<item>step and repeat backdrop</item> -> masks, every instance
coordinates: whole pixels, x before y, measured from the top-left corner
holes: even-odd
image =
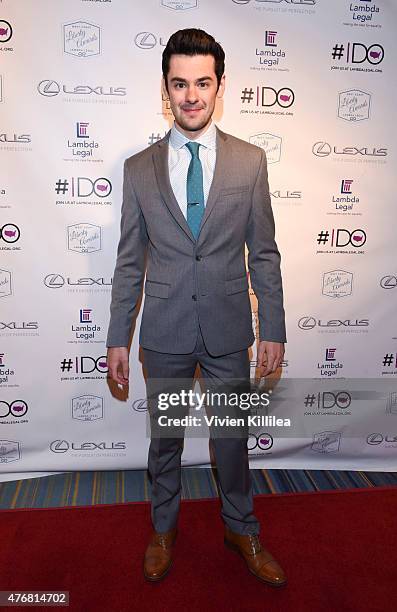
[[[252,423],[249,447],[252,467],[397,470],[397,296],[395,170],[396,37],[397,5],[393,0],[43,0],[0,0],[0,471],[3,479],[56,471],[145,468],[148,446],[145,382],[138,342],[139,314],[130,354],[131,378],[129,394],[108,386],[105,342],[119,230],[123,160],[163,137],[173,123],[167,100],[161,97],[161,54],[169,36],[177,29],[196,26],[212,33],[226,52],[226,93],[214,116],[221,129],[265,149],[284,280],[288,343],[283,366],[272,383],[274,403]],[[208,438],[188,437],[183,456],[184,465],[206,464],[210,457]],[[253,325],[257,329],[257,301],[251,290]],[[254,374],[256,346],[249,350]]]

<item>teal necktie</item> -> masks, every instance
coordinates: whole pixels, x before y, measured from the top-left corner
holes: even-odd
[[[195,142],[187,142],[186,145],[192,157],[189,166],[187,176],[187,221],[194,237],[197,239],[199,232],[201,222],[204,212],[204,201],[203,178],[202,164],[199,158],[198,152],[200,144]]]

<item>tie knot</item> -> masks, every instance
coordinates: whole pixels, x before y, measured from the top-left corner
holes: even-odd
[[[200,143],[190,141],[186,143],[186,146],[191,154],[192,157],[194,157],[198,158],[198,152],[200,144]]]

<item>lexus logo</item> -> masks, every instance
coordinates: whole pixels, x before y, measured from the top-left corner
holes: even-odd
[[[144,399],[138,399],[134,401],[133,400],[132,407],[135,411],[142,412],[147,411],[148,407],[147,404],[147,400],[146,398]]]
[[[374,433],[367,436],[367,443],[371,445],[378,445],[382,443],[383,439],[383,435],[379,433]]]
[[[69,443],[65,440],[55,440],[50,444],[50,448],[52,452],[59,453],[66,453],[69,448]]]
[[[44,282],[45,286],[49,288],[59,288],[63,286],[65,282],[64,278],[60,275],[58,274],[50,274],[45,277]]]
[[[323,157],[327,156],[331,154],[331,147],[328,143],[324,142],[317,142],[312,146],[312,151],[316,156]]]
[[[389,275],[387,275],[382,278],[380,282],[381,287],[385,289],[392,289],[397,287],[397,276]]]
[[[135,37],[134,41],[136,46],[142,49],[151,49],[155,47],[157,43],[157,39],[154,34],[153,34],[149,32],[139,32]]]
[[[306,316],[301,318],[298,322],[298,327],[303,330],[308,330],[313,329],[316,325],[316,321],[314,317],[313,317]]]
[[[60,92],[60,86],[56,81],[50,80],[44,80],[39,83],[39,84],[37,88],[39,93],[42,95],[51,97],[54,96],[58,95]]]

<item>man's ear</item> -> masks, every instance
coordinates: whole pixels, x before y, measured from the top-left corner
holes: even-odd
[[[168,99],[169,98],[169,94],[167,90],[166,83],[163,75],[161,83],[162,94],[164,99]]]
[[[224,94],[225,88],[225,74],[223,74],[220,81],[217,93],[217,97],[220,98],[222,98]]]

